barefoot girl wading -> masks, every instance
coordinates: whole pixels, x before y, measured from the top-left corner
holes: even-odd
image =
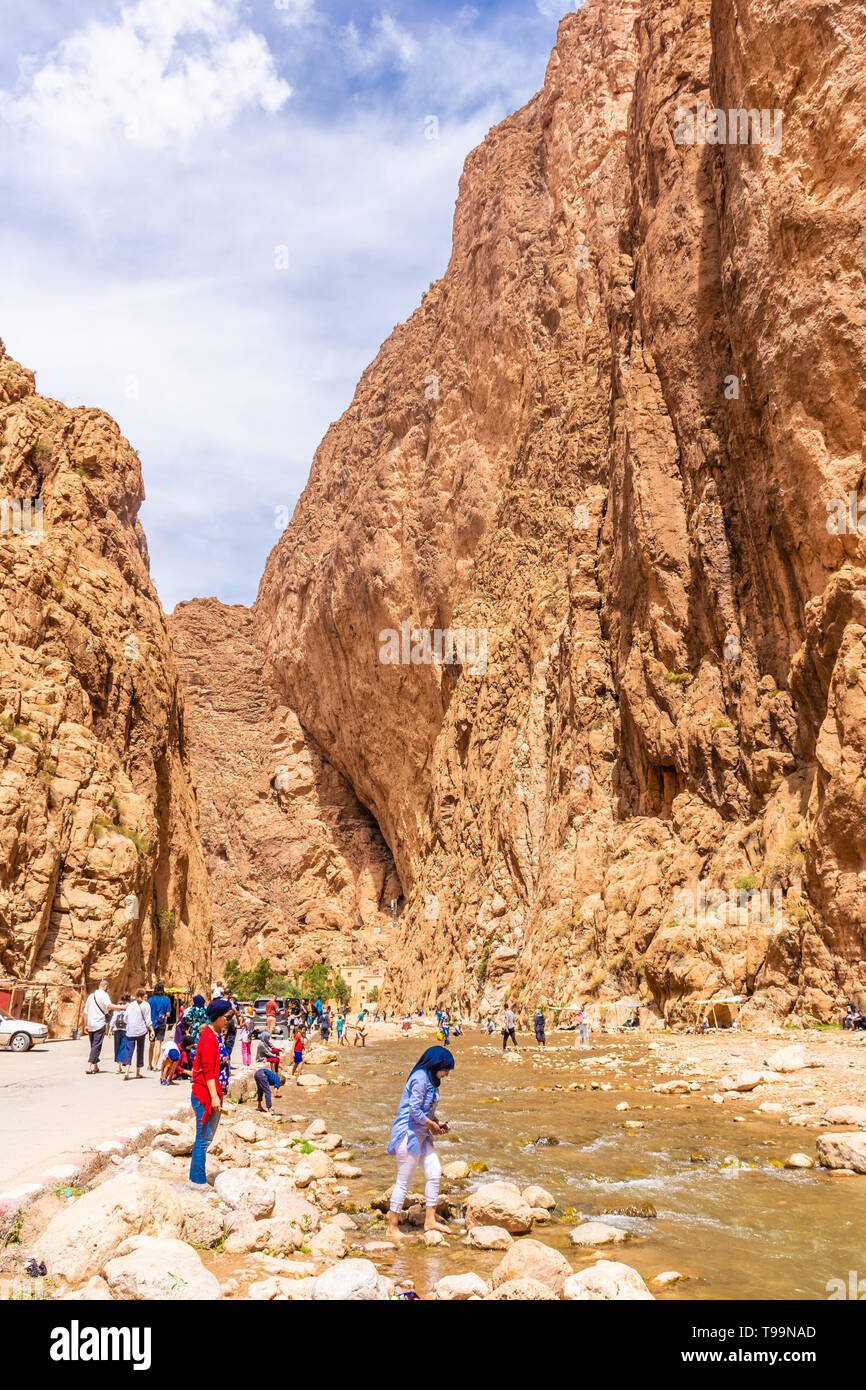
[[[435,1046],[426,1050],[411,1072],[404,1088],[387,1151],[398,1159],[397,1178],[391,1195],[388,1219],[388,1234],[390,1238],[402,1238],[399,1223],[404,1201],[418,1162],[422,1161],[425,1177],[425,1231],[434,1230],[448,1233],[449,1228],[436,1221],[436,1208],[441,1178],[441,1166],[433,1144],[433,1136],[447,1132],[448,1126],[436,1122],[435,1115],[441,1079],[455,1066],[453,1055],[445,1047]]]

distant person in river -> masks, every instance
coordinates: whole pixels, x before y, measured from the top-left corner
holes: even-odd
[[[577,1021],[579,1033],[580,1046],[588,1046],[589,1040],[589,1022],[587,1013],[585,1007],[582,1005],[577,1014]]]
[[[293,1063],[291,1075],[294,1076],[300,1074],[304,1060],[304,1033],[302,1028],[298,1027],[294,1038],[293,1047]]]
[[[536,1010],[534,1020],[534,1030],[537,1043],[541,1046],[546,1046],[545,1025],[545,1015],[540,1005]]]
[[[516,1050],[519,1050],[516,1038],[515,1025],[515,1017],[513,1011],[510,1007],[506,1007],[503,1014],[502,1036],[503,1040],[502,1049],[504,1053],[506,1049],[509,1037],[513,1043]]]
[[[347,1040],[345,1034],[345,1022],[344,1018],[341,1014],[336,1020],[337,1046],[347,1044]]]
[[[121,1006],[112,1003],[108,991],[108,981],[102,980],[96,990],[87,997],[84,1008],[85,1027],[90,1043],[90,1050],[86,1074],[98,1073],[101,1050],[110,1018]]]
[[[434,1046],[426,1050],[411,1071],[404,1088],[388,1145],[388,1153],[397,1158],[397,1178],[390,1197],[387,1234],[390,1239],[403,1239],[399,1224],[405,1198],[418,1164],[422,1162],[425,1178],[425,1216],[424,1229],[449,1233],[449,1228],[437,1221],[436,1213],[442,1170],[433,1142],[434,1136],[448,1133],[448,1125],[435,1119],[441,1081],[454,1067],[454,1057],[445,1047]]]
[[[200,1031],[193,1068],[191,1100],[196,1122],[196,1135],[192,1151],[189,1178],[190,1183],[201,1189],[206,1183],[206,1153],[219,1123],[225,1086],[228,1078],[228,1060],[222,1040],[231,1008],[229,1001],[217,997],[207,1006],[205,1026]]]

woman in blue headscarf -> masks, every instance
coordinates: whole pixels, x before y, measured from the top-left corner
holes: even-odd
[[[452,1053],[442,1046],[434,1046],[426,1050],[410,1073],[403,1092],[387,1150],[397,1158],[398,1170],[389,1205],[388,1238],[402,1238],[399,1223],[405,1198],[419,1161],[423,1164],[425,1179],[425,1200],[426,1208],[424,1230],[448,1233],[449,1228],[436,1221],[436,1212],[441,1176],[441,1165],[433,1145],[433,1136],[446,1133],[448,1126],[437,1122],[435,1116],[441,1080],[455,1065]]]

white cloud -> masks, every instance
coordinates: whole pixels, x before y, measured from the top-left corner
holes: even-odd
[[[243,24],[239,18],[240,0],[142,0],[122,6],[115,22],[91,22],[62,41],[42,66],[23,64],[18,91],[0,94],[0,114],[9,124],[37,129],[61,142],[93,147],[109,133],[121,134],[145,148],[156,149],[175,143],[185,144],[202,131],[225,129],[245,108],[258,107],[271,114],[279,110],[290,94],[290,87],[280,78],[266,40]]]
[[[274,0],[274,6],[286,23],[292,26],[300,27],[308,25],[319,18],[315,5],[315,0]]]
[[[371,24],[368,38],[363,40],[355,23],[351,21],[345,28],[343,42],[350,63],[357,71],[377,69],[381,66],[394,63],[403,68],[409,68],[418,61],[422,46],[405,30],[401,28],[391,15],[386,13],[375,17]]]

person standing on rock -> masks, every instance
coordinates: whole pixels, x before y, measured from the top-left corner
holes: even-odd
[[[191,1101],[196,1121],[196,1134],[191,1157],[189,1181],[199,1187],[206,1184],[206,1152],[213,1138],[220,1119],[225,1082],[227,1078],[228,1060],[221,1038],[227,1025],[231,1004],[223,998],[216,998],[206,1008],[207,1022],[199,1034],[193,1067]]]
[[[502,1037],[503,1039],[502,1051],[505,1052],[509,1038],[513,1042],[515,1050],[519,1050],[516,1039],[515,1024],[515,1017],[513,1011],[510,1007],[505,1007],[503,1015]]]
[[[390,1239],[403,1238],[399,1223],[406,1195],[419,1161],[423,1164],[425,1179],[425,1231],[438,1231],[448,1234],[450,1229],[437,1221],[436,1212],[442,1170],[433,1142],[433,1137],[448,1132],[447,1125],[438,1123],[435,1117],[441,1080],[455,1067],[453,1054],[444,1047],[434,1046],[426,1050],[410,1073],[403,1091],[387,1149],[397,1160],[397,1178],[390,1197],[387,1234]]]
[[[101,980],[97,989],[87,996],[84,1007],[85,1027],[90,1043],[90,1050],[86,1074],[98,1074],[100,1054],[111,1014],[119,1010],[121,1006],[112,1004],[108,991],[108,981]]]
[[[536,1039],[539,1045],[543,1047],[546,1046],[545,1025],[545,1016],[540,1004],[535,1011],[534,1026]]]
[[[253,1034],[253,1018],[246,1014],[242,1019],[239,1034],[241,1046],[242,1064],[248,1067],[251,1063],[251,1045]]]

